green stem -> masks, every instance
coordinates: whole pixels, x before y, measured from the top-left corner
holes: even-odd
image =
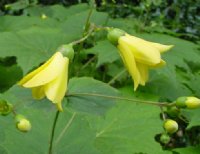
[[[166,117],[162,106],[160,106],[162,117],[163,121],[167,120],[166,119]]]
[[[49,146],[49,150],[48,154],[52,154],[53,142],[55,131],[56,126],[58,118],[60,112],[58,111],[57,111],[55,116],[53,125],[51,133],[50,142]]]
[[[101,94],[93,93],[70,93],[72,94],[67,94],[66,97],[69,96],[89,96],[94,97],[92,96],[98,97],[102,97],[106,98],[111,99],[121,100],[134,102],[146,104],[158,106],[160,107],[164,106],[166,107],[171,106],[174,104],[170,104],[165,102],[159,102],[147,101],[139,100],[128,98],[123,97],[111,96]]]
[[[126,69],[124,69],[120,72],[109,81],[108,84],[111,85],[113,83],[115,83],[113,82],[126,72]]]
[[[92,33],[95,29],[95,25],[93,23],[90,27],[90,28],[88,32],[85,36],[78,40],[72,42],[71,44],[74,45],[81,43],[87,39]]]

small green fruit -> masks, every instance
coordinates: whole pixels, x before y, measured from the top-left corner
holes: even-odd
[[[167,134],[165,133],[161,135],[160,138],[160,142],[164,144],[166,144],[170,142],[170,136]]]
[[[174,118],[180,115],[180,109],[175,106],[171,106],[167,108],[167,111],[166,111],[169,116]]]
[[[169,119],[167,119],[164,123],[164,125],[163,126],[167,133],[173,134],[174,133],[178,130],[178,125],[176,121]]]

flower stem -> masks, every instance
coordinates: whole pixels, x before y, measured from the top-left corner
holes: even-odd
[[[81,43],[87,39],[92,33],[95,29],[94,23],[93,25],[92,23],[88,32],[85,36],[78,40],[72,42],[71,44],[74,45]]]
[[[154,105],[160,107],[164,107],[162,106],[166,107],[171,106],[174,104],[170,104],[166,102],[159,102],[149,101],[139,100],[128,98],[122,97],[112,96],[106,95],[95,93],[70,93],[72,94],[67,94],[66,97],[69,96],[67,97],[74,96],[76,97],[81,96],[89,96],[94,97],[92,96],[98,97],[102,97],[110,99],[122,100],[127,101],[141,103],[145,104]]]
[[[50,142],[49,146],[49,150],[48,154],[52,154],[53,142],[55,131],[56,126],[58,119],[59,113],[61,112],[57,111],[55,116],[53,125],[51,133]]]

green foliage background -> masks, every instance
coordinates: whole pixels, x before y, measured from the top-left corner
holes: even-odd
[[[166,67],[151,71],[150,79],[145,87],[140,87],[137,92],[133,92],[133,87],[131,79],[125,70],[117,50],[106,38],[106,33],[100,32],[87,39],[87,41],[80,45],[75,47],[80,53],[79,59],[75,61],[71,66],[68,94],[83,92],[88,93],[97,93],[114,96],[122,96],[141,100],[164,101],[173,102],[178,96],[195,96],[200,97],[200,87],[198,86],[200,82],[200,48],[198,40],[199,38],[199,13],[191,13],[191,6],[195,10],[199,10],[199,4],[189,0],[185,7],[188,17],[183,21],[180,14],[184,12],[179,3],[165,4],[159,1],[147,1],[137,2],[123,1],[119,2],[107,1],[101,1],[96,3],[98,11],[94,10],[91,17],[90,22],[103,26],[111,26],[120,28],[125,30],[129,33],[147,40],[158,42],[165,44],[172,44],[176,46],[170,51],[162,55],[167,63]],[[21,153],[40,154],[47,153],[51,130],[56,110],[53,105],[47,100],[37,101],[33,100],[29,90],[21,88],[14,84],[24,75],[48,59],[56,50],[60,45],[72,42],[77,39],[81,38],[84,32],[84,26],[90,10],[92,6],[85,3],[81,3],[68,7],[58,4],[47,6],[42,5],[42,1],[37,5],[34,0],[19,6],[19,1],[12,3],[10,11],[3,8],[6,1],[1,2],[2,14],[0,19],[0,98],[6,99],[15,106],[15,110],[19,113],[24,114],[31,122],[33,127],[31,131],[25,134],[20,132],[15,128],[12,115],[5,117],[0,117],[0,134],[1,138],[0,145],[0,153],[5,154]],[[173,135],[170,144],[165,146],[159,143],[159,134],[163,132],[162,123],[160,116],[160,109],[154,106],[116,100],[104,99],[97,97],[73,97],[73,95],[64,100],[65,107],[65,111],[60,115],[56,129],[55,139],[53,145],[55,154],[61,154],[65,153],[74,154],[157,154],[171,153],[180,154],[199,154],[199,149],[200,133],[199,124],[200,109],[190,111],[184,110],[184,119],[176,119],[180,124],[179,134]],[[163,12],[174,7],[177,8],[176,20],[164,16]],[[157,9],[163,8],[159,15],[154,15]],[[48,19],[41,19],[42,14],[46,15]],[[75,1],[66,3],[62,2],[66,5],[71,5]],[[59,1],[49,1],[50,5]],[[191,31],[186,31],[189,26]],[[8,4],[15,1],[7,1]],[[194,21],[190,19],[194,17]]]

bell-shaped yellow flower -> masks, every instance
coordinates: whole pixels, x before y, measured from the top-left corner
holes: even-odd
[[[68,70],[69,60],[68,58],[63,56],[61,52],[56,52],[50,59],[38,68],[35,70],[26,75],[18,84],[26,88],[31,88],[32,90],[32,94],[35,99],[41,99],[45,97],[45,96],[51,101],[56,104],[57,107],[59,111],[63,111],[61,103],[65,94],[67,90]]]
[[[165,61],[161,59],[161,53],[165,52],[173,47],[173,45],[164,45],[157,43],[147,41],[130,35],[125,33],[124,35],[120,36],[119,36],[117,44],[120,54],[127,69],[131,76],[134,81],[134,90],[136,90],[139,85],[145,85],[148,79],[148,72],[150,68],[155,68],[160,67],[165,65]]]

